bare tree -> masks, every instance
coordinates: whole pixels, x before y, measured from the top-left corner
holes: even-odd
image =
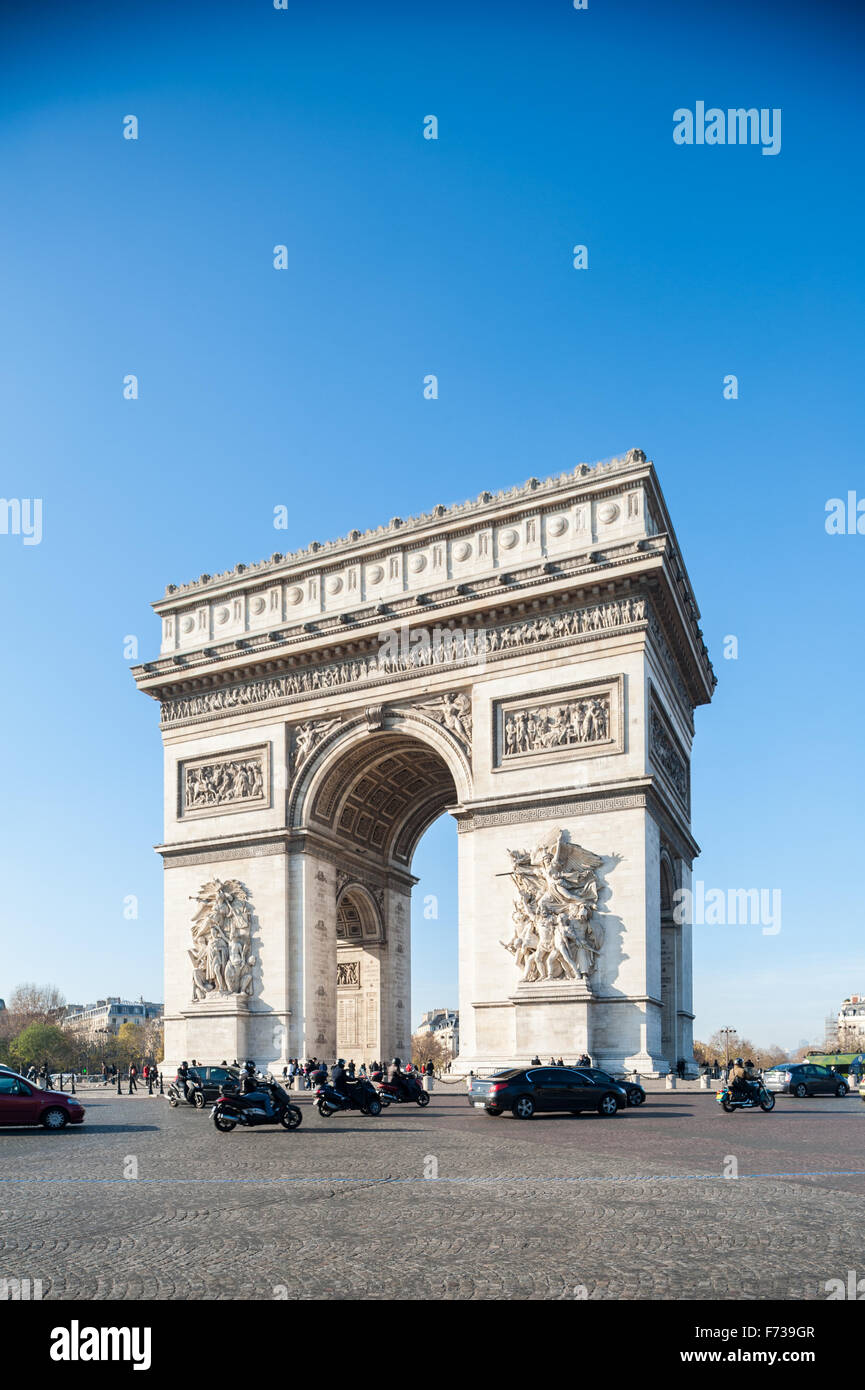
[[[15,1019],[17,1031],[33,1022],[57,1022],[61,1018],[66,1005],[65,998],[56,986],[52,985],[39,986],[31,982],[26,982],[17,986],[13,991],[7,1003],[8,1012]]]
[[[164,1029],[162,1020],[158,1018],[146,1020],[143,1026],[144,1032],[144,1059],[148,1061],[161,1062],[164,1056]]]
[[[766,1047],[755,1044],[750,1040],[737,1034],[731,1034],[728,1042],[726,1036],[719,1030],[713,1034],[707,1043],[694,1041],[694,1057],[698,1063],[718,1061],[723,1064],[729,1047],[729,1057],[732,1061],[737,1055],[752,1061],[759,1068],[764,1070],[780,1062],[789,1060],[788,1052],[775,1043]]]
[[[789,1061],[789,1052],[785,1049],[776,1044],[772,1044],[767,1047],[759,1047],[752,1056],[755,1063],[762,1070],[767,1070],[780,1063]]]
[[[412,1036],[411,1043],[411,1054],[412,1060],[422,1066],[431,1061],[436,1069],[442,1068],[449,1059],[449,1054],[441,1042],[437,1039],[433,1033],[417,1033]]]

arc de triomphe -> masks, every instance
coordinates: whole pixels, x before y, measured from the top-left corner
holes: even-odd
[[[165,773],[164,839],[166,1063],[250,1056],[275,1069],[291,1056],[406,1057],[410,1046],[410,903],[413,851],[426,828],[446,810],[458,823],[460,1068],[588,1052],[603,1065],[661,1072],[691,1054],[691,928],[673,912],[675,890],[688,887],[697,848],[690,831],[689,759],[695,706],[709,702],[716,682],[698,623],[700,616],[652,463],[636,449],[623,457],[432,512],[168,589],[154,606],[162,621],[161,655],[134,670],[138,687],[161,702]]]

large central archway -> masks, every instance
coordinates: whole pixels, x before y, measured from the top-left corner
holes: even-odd
[[[296,1005],[298,1051],[368,1060],[409,1052],[411,1032],[411,891],[416,881],[410,870],[414,851],[425,830],[448,808],[455,808],[470,784],[463,758],[444,731],[428,727],[422,716],[380,714],[373,728],[367,718],[352,729],[343,725],[310,753],[289,816],[304,848],[292,859],[296,894],[302,903],[294,949],[303,966]]]

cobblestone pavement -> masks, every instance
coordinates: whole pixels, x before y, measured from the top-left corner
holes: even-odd
[[[490,1119],[455,1092],[434,1094],[428,1110],[400,1106],[375,1119],[354,1116],[322,1120],[303,1096],[304,1125],[294,1134],[269,1128],[218,1135],[207,1112],[170,1108],[164,1099],[85,1094],[86,1123],[55,1134],[34,1130],[0,1130],[0,1277],[42,1279],[44,1298],[369,1298],[823,1299],[826,1280],[864,1274],[860,1215],[865,1188],[865,1105],[857,1099],[779,1100],[774,1113],[723,1114],[710,1094],[653,1094],[645,1106],[606,1120],[594,1115]],[[738,1181],[723,1177],[737,1163]]]

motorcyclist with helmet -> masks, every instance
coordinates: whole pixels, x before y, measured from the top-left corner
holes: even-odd
[[[409,1087],[401,1068],[401,1059],[395,1056],[388,1068],[387,1077],[388,1083],[396,1087],[405,1100],[409,1097]]]
[[[249,1099],[259,1101],[263,1106],[267,1115],[271,1116],[273,1111],[269,1089],[263,1088],[256,1075],[255,1061],[247,1060],[241,1073],[239,1089],[241,1095]]]
[[[330,1083],[334,1091],[343,1099],[348,1103],[349,1101],[348,1082],[348,1076],[344,1059],[341,1058],[336,1061],[331,1073]]]
[[[182,1087],[183,1095],[185,1100],[189,1100],[189,1091],[190,1075],[187,1061],[183,1060],[178,1067],[175,1079],[176,1083]]]
[[[748,1091],[756,1098],[759,1094],[761,1078],[761,1073],[754,1064],[753,1060],[749,1058],[744,1063],[747,1087]]]
[[[734,1097],[742,1099],[747,1098],[750,1093],[749,1078],[742,1057],[737,1057],[728,1076],[728,1084]]]

